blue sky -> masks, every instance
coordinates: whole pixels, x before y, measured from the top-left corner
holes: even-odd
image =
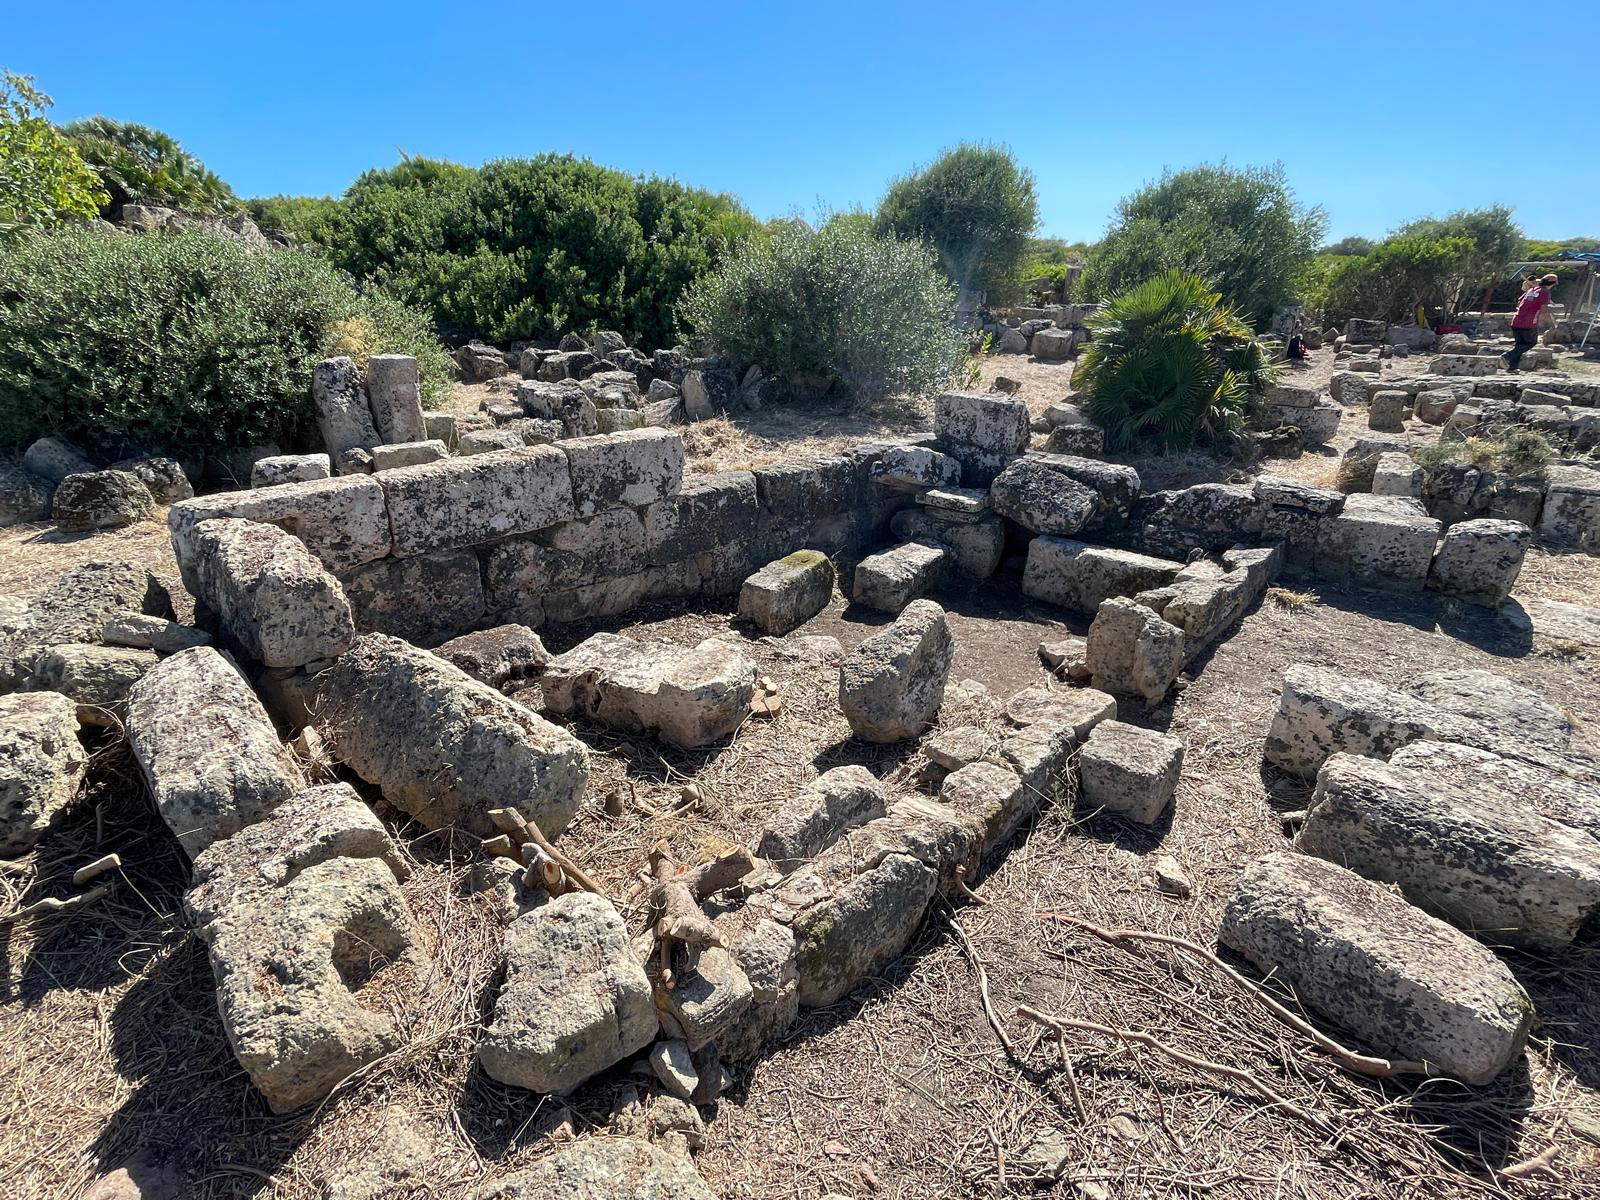
[[[1328,210],[1331,236],[1380,234],[1409,217],[1498,202],[1512,205],[1530,236],[1600,235],[1600,159],[1594,144],[1598,76],[1571,48],[1600,45],[1600,4],[1571,0],[1534,8],[1508,2],[1390,5],[1130,3],[1106,5],[679,3],[560,4],[280,3],[244,9],[216,4],[17,3],[0,30],[0,65],[36,76],[61,121],[97,113],[155,125],[175,136],[243,194],[337,193],[366,167],[391,164],[401,151],[469,162],[556,150],[737,195],[760,217],[873,204],[892,177],[960,140],[1004,141],[1037,176],[1042,233],[1076,240],[1098,238],[1120,197],[1168,168],[1226,159],[1239,165],[1282,162],[1300,198]]]

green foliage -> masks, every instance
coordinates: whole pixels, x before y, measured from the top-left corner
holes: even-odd
[[[1536,239],[1525,239],[1519,256],[1521,260],[1537,262],[1555,260],[1562,251],[1589,252],[1600,252],[1600,237],[1576,237],[1562,240]]]
[[[1180,449],[1201,441],[1219,441],[1242,429],[1253,395],[1260,393],[1276,374],[1249,328],[1202,278],[1173,270],[1149,279],[1111,297],[1090,321],[1094,336],[1079,361],[1073,385],[1087,393],[1085,412],[1105,430],[1108,450]]]
[[[44,115],[52,101],[32,85],[32,78],[5,71],[0,73],[0,238],[17,236],[27,226],[47,227],[95,217],[107,197],[96,174],[86,166],[70,142]]]
[[[755,362],[772,375],[789,378],[822,377],[840,380],[859,397],[875,398],[894,392],[924,393],[948,384],[961,357],[964,342],[952,322],[954,297],[930,250],[920,243],[873,235],[856,220],[830,221],[814,231],[797,222],[780,226],[769,237],[747,239],[720,268],[690,285],[680,307],[684,320],[709,349],[740,361]]]
[[[1454,313],[1479,296],[1484,288],[1491,287],[1522,252],[1524,239],[1507,206],[1493,206],[1485,209],[1457,211],[1443,218],[1421,218],[1402,225],[1389,239],[1422,239],[1436,243],[1466,242],[1457,260],[1441,279],[1443,294],[1442,305],[1446,312]]]
[[[1047,238],[1029,238],[1023,263],[1018,272],[1019,287],[1036,295],[1050,294],[1065,299],[1064,290],[1070,265],[1083,265],[1094,248],[1092,244],[1080,242],[1070,244],[1063,239]]]
[[[348,350],[357,331],[362,349],[417,355],[427,396],[441,395],[450,388],[451,364],[421,315],[390,299],[361,296],[347,279],[320,259],[292,251],[264,252],[202,232],[122,235],[79,229],[30,234],[0,252],[0,443],[13,444],[51,433],[107,437],[142,447],[227,447],[275,441],[286,447],[309,444],[314,423],[309,384],[315,361],[331,352]]]
[[[339,200],[328,204],[292,197],[260,202],[262,214],[301,240],[320,243],[337,266],[432,314],[440,326],[457,335],[477,335],[499,340],[550,338],[575,329],[615,328],[648,349],[676,341],[675,305],[689,283],[716,265],[740,238],[760,231],[761,226],[731,198],[686,187],[674,181],[630,176],[569,156],[549,154],[535,158],[500,160],[478,169],[418,157],[362,175]]]
[[[284,234],[296,242],[308,246],[316,245],[325,246],[332,240],[338,202],[332,197],[310,197],[279,195],[249,199],[246,203],[247,212],[261,229]]]
[[[1451,308],[1450,296],[1458,289],[1462,262],[1474,253],[1473,243],[1465,237],[1433,238],[1420,235],[1394,236],[1383,241],[1368,255],[1337,260],[1323,276],[1319,295],[1307,299],[1322,311],[1329,322],[1338,324],[1351,317],[1400,321],[1409,320],[1418,306]]]
[[[1431,473],[1445,466],[1466,464],[1482,470],[1518,477],[1542,477],[1555,457],[1555,450],[1539,432],[1526,428],[1511,428],[1498,437],[1476,437],[1454,441],[1441,441],[1412,451],[1412,458],[1427,472]]]
[[[879,235],[921,240],[934,249],[949,279],[959,287],[998,293],[1014,286],[1038,218],[1034,179],[1006,148],[968,143],[948,150],[930,165],[894,180],[880,203],[875,223]]]
[[[109,196],[107,211],[114,212],[126,204],[165,206],[200,214],[221,214],[239,211],[240,203],[230,187],[169,135],[147,126],[97,116],[70,123],[62,129],[84,161],[98,174]]]
[[[1349,256],[1364,256],[1371,253],[1376,244],[1370,239],[1364,237],[1351,235],[1323,248],[1320,253],[1324,255]]]
[[[1259,327],[1267,323],[1275,311],[1295,298],[1294,284],[1319,245],[1327,222],[1321,209],[1299,206],[1280,168],[1237,168],[1210,165],[1170,174],[1122,200],[1116,220],[1087,263],[1083,284],[1088,297],[1107,298],[1164,272],[1175,270],[1205,279],[1244,318]]]

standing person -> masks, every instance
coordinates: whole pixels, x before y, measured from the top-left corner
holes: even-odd
[[[1520,362],[1527,350],[1537,345],[1537,331],[1542,311],[1551,299],[1551,287],[1558,282],[1558,276],[1550,272],[1537,281],[1531,279],[1526,282],[1530,285],[1519,298],[1517,310],[1512,322],[1512,329],[1515,344],[1510,352],[1502,357],[1510,373],[1518,373]]]

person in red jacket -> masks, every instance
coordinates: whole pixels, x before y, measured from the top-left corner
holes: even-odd
[[[1558,276],[1550,272],[1537,281],[1529,280],[1529,286],[1520,297],[1516,313],[1512,321],[1512,330],[1515,344],[1510,352],[1502,357],[1510,373],[1518,373],[1520,362],[1526,351],[1537,344],[1537,331],[1542,311],[1551,299],[1551,287],[1558,282]]]

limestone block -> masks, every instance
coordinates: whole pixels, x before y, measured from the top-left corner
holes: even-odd
[[[1071,535],[1082,529],[1098,511],[1098,497],[1095,492],[1066,473],[1052,469],[1049,460],[1055,456],[1029,454],[1015,459],[1004,467],[991,485],[991,501],[996,511],[1037,534]]]
[[[374,472],[440,461],[449,457],[449,451],[442,440],[419,440],[413,442],[376,445],[371,449]]]
[[[976,762],[954,771],[944,779],[939,794],[940,801],[975,830],[980,851],[987,852],[1004,844],[1037,810],[1043,799],[1039,792],[1029,789],[1019,775],[1008,767],[989,762]]]
[[[518,918],[505,933],[506,980],[496,1000],[490,1024],[478,1046],[478,1058],[486,1073],[500,1082],[542,1093],[562,1093],[651,1043],[659,1028],[649,980],[632,952],[623,920],[609,900],[589,892],[572,892],[548,900]]]
[[[174,549],[187,584],[192,557],[191,540],[195,525],[212,518],[233,517],[277,526],[297,536],[331,570],[337,572],[388,556],[394,544],[384,490],[373,476],[351,475],[199,497],[173,505],[167,516]]]
[[[538,446],[459,457],[433,463],[395,469],[374,477],[386,500],[393,531],[394,555],[401,558],[496,540],[511,535],[530,532],[576,516],[568,455],[556,447]]]
[[[1072,329],[1053,328],[1040,330],[1033,335],[1028,346],[1032,354],[1041,361],[1053,362],[1064,361],[1071,357],[1078,340],[1075,333]]]
[[[1005,544],[1005,527],[1002,521],[992,518],[973,521],[944,519],[944,509],[903,509],[891,519],[890,528],[894,536],[909,542],[942,548],[949,556],[949,564],[962,575],[980,579],[992,576],[1001,564]]]
[[[736,957],[723,947],[709,946],[702,949],[675,974],[675,984],[666,1000],[666,1010],[683,1034],[683,1044],[689,1052],[697,1052],[719,1038],[724,1031],[741,1023],[754,1002],[753,988]]]
[[[1001,734],[995,757],[1020,777],[1024,789],[1027,817],[1059,799],[1071,804],[1077,795],[1077,781],[1072,769],[1072,757],[1079,743],[1074,726],[1065,722],[1043,721],[1014,730],[1008,730]]]
[[[0,529],[20,523],[44,520],[49,516],[52,489],[46,479],[28,470],[15,461],[0,461]]]
[[[33,661],[30,689],[59,692],[77,704],[77,719],[82,725],[114,727],[118,725],[129,689],[158,661],[154,651],[100,645],[60,644],[44,649]]]
[[[1172,804],[1184,756],[1184,744],[1175,737],[1113,720],[1099,723],[1082,746],[1079,755],[1081,797],[1087,807],[1107,811],[1141,824],[1155,824]]]
[[[1315,487],[1274,475],[1264,474],[1257,477],[1253,485],[1253,493],[1256,499],[1271,507],[1299,509],[1320,515],[1335,514],[1343,508],[1344,494],[1336,489]]]
[[[324,676],[319,690],[322,706],[316,722],[333,752],[360,777],[382,789],[384,796],[432,830],[455,824],[482,837],[494,832],[486,810],[496,807],[516,807],[554,838],[574,817],[589,773],[587,750],[575,737],[428,652],[386,635],[371,634],[361,636]]]
[[[866,768],[851,765],[834,768],[821,774],[809,787],[783,802],[768,817],[757,844],[756,853],[784,872],[793,870],[832,845],[848,830],[886,814],[884,789]]]
[[[508,692],[542,674],[551,657],[537,633],[523,625],[507,624],[458,636],[434,648],[434,653],[480,682],[503,692]]]
[[[51,516],[63,530],[79,532],[122,527],[150,517],[155,511],[154,497],[143,481],[131,471],[105,470],[70,475],[60,481],[53,494]]]
[[[488,609],[478,557],[470,548],[379,560],[342,573],[339,578],[351,608],[356,632],[384,632],[421,646],[430,646],[477,626]]]
[[[950,554],[940,546],[909,541],[890,550],[863,558],[855,570],[852,583],[852,597],[855,602],[884,612],[897,613],[917,598],[938,587],[943,581],[950,563]]]
[[[352,448],[369,449],[383,441],[375,424],[358,366],[350,357],[341,356],[320,361],[313,371],[312,392],[317,421],[326,449],[334,457]]]
[[[528,441],[520,430],[508,427],[466,431],[459,435],[457,450],[459,456],[464,457],[521,449],[528,445]]]
[[[137,613],[123,613],[112,617],[106,623],[102,640],[108,645],[153,650],[164,656],[197,646],[209,644],[212,638],[205,632],[158,617]]]
[[[1005,703],[1005,717],[1011,724],[1023,728],[1038,726],[1063,726],[1072,730],[1076,743],[1080,745],[1099,722],[1117,717],[1117,703],[1114,697],[1101,690],[1085,687],[1058,688],[1047,684],[1039,684],[1018,692]]]
[[[931,724],[943,701],[946,681],[953,655],[953,645],[943,609],[929,600],[912,600],[889,627],[866,639],[845,658],[840,670],[839,696],[841,706],[855,736],[874,742],[894,742],[918,736]]]
[[[1265,760],[1293,774],[1311,779],[1330,755],[1339,751],[1385,759],[1403,745],[1438,733],[1445,714],[1420,699],[1368,680],[1357,679],[1335,670],[1302,663],[1290,666],[1285,673],[1279,707],[1265,740]]]
[[[370,355],[366,364],[369,401],[377,431],[383,443],[398,444],[422,442],[432,436],[427,431],[421,403],[418,362],[414,357],[397,354]]]
[[[1176,678],[1186,658],[1183,632],[1143,605],[1129,598],[1113,597],[1101,603],[1088,633],[1086,659],[1096,688],[1112,694],[1141,696],[1149,705],[1160,704]]]
[[[1522,522],[1491,520],[1470,520],[1456,523],[1447,529],[1431,568],[1429,584],[1439,591],[1473,603],[1497,607],[1509,596],[1519,574],[1533,532]]]
[[[958,487],[961,479],[960,463],[953,457],[927,446],[913,445],[890,446],[876,465],[872,476],[876,482],[887,487],[912,491],[938,487]]]
[[[1241,876],[1224,914],[1218,940],[1250,961],[1260,971],[1290,986],[1303,1003],[1336,1025],[1350,1030],[1378,1055],[1426,1062],[1442,1073],[1478,1086],[1490,1082],[1520,1054],[1534,1015],[1530,1000],[1507,968],[1488,949],[1381,887],[1342,867],[1302,855],[1278,852],[1255,861]]]
[[[272,455],[256,460],[251,468],[250,483],[251,488],[264,488],[286,483],[303,482],[330,478],[332,473],[329,455],[325,454],[312,454]]]
[[[789,633],[825,608],[832,596],[835,574],[832,563],[825,554],[814,550],[801,550],[768,564],[745,580],[740,590],[739,613],[766,633],[777,635]]]
[[[1538,529],[1541,542],[1548,547],[1578,549],[1593,553],[1600,552],[1600,471],[1586,466],[1552,466],[1547,472],[1548,487]]]
[[[1494,672],[1478,669],[1437,671],[1420,676],[1410,683],[1407,690],[1427,705],[1466,720],[1479,729],[1486,739],[1513,744],[1527,743],[1563,750],[1571,745],[1575,727],[1563,709],[1545,700],[1538,692]]]
[[[1411,498],[1421,498],[1423,490],[1423,472],[1409,454],[1391,452],[1378,455],[1372,482],[1372,494],[1380,496],[1395,496]]]
[[[234,665],[215,649],[200,647],[178,653],[151,668],[130,690],[125,726],[130,746],[160,814],[191,859],[208,846],[260,820],[307,786],[301,770],[280,742],[264,707]]]
[[[1592,839],[1522,804],[1485,807],[1477,787],[1461,787],[1424,773],[1350,754],[1335,754],[1319,770],[1316,792],[1295,844],[1301,851],[1344,864],[1372,881],[1397,884],[1411,902],[1481,938],[1552,951],[1563,950],[1600,907],[1600,866]]]
[[[939,446],[960,462],[964,479],[969,486],[987,486],[1010,460],[1026,451],[1030,436],[1030,417],[1026,404],[1019,400],[991,394],[970,392],[948,392],[937,396],[935,403],[935,433]]]
[[[29,851],[60,818],[75,797],[86,772],[87,756],[78,738],[76,706],[66,697],[51,691],[0,696],[0,858],[14,858]]]
[[[170,599],[164,587],[148,570],[126,562],[91,561],[67,570],[30,603],[0,620],[0,692],[20,688],[30,677],[39,654],[59,644],[92,644],[102,641],[107,623],[115,617],[134,612],[168,619],[173,615]]]
[[[928,511],[929,515],[942,520],[964,520],[974,522],[984,519],[991,512],[991,498],[988,488],[963,488],[947,487],[930,489],[918,494],[916,503]]]
[[[22,465],[26,470],[52,483],[58,483],[70,475],[95,472],[97,463],[73,443],[61,437],[44,437],[33,441],[23,454]]]
[[[1422,391],[1417,394],[1414,404],[1414,414],[1418,420],[1431,425],[1441,425],[1445,423],[1464,399],[1463,395],[1452,387]]]
[[[1437,356],[1430,361],[1429,374],[1449,376],[1493,376],[1499,371],[1501,364],[1499,358],[1493,355],[1446,354]]]
[[[1416,501],[1399,496],[1349,495],[1341,513],[1323,525],[1317,572],[1330,576],[1347,576],[1364,583],[1409,590],[1420,589],[1425,583],[1442,523],[1428,515]]]
[[[584,518],[617,506],[645,506],[674,495],[680,488],[686,454],[681,436],[665,429],[651,428],[566,440],[557,445],[567,458],[576,515]]]
[[[1102,601],[1113,596],[1130,595],[1170,583],[1181,568],[1181,563],[1123,550],[1095,546],[1065,538],[1041,536],[1030,541],[1022,588],[1025,595],[1085,613],[1094,613]]]
[[[1093,424],[1063,424],[1052,429],[1047,437],[1045,449],[1048,453],[1075,456],[1101,456],[1105,450],[1105,434],[1103,429]]]
[[[1413,742],[1394,752],[1389,761],[1392,765],[1423,774],[1468,790],[1477,789],[1490,807],[1525,805],[1556,822],[1600,840],[1600,784],[1574,779],[1541,765],[1504,756],[1484,749],[1452,743],[1426,740]]]
[[[938,886],[937,872],[908,854],[891,853],[869,868],[849,877],[838,889],[801,912],[791,923],[797,946],[798,1001],[804,1007],[818,1007],[834,1003],[858,983],[901,954],[920,922]],[[841,842],[835,850],[848,850],[848,844]]]
[[[1404,430],[1406,421],[1413,410],[1410,396],[1403,391],[1391,390],[1380,390],[1372,393],[1369,402],[1368,427],[1374,431],[1399,432]]]

